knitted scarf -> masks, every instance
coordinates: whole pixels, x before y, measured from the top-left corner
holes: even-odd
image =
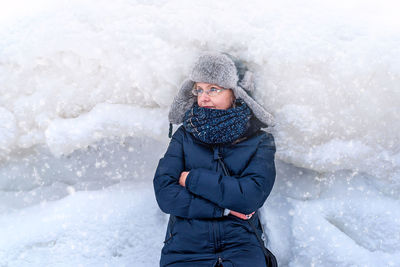
[[[235,100],[235,106],[226,110],[214,109],[199,107],[197,103],[195,102],[192,108],[187,111],[184,116],[183,123],[184,128],[198,139],[208,144],[231,143],[243,135],[246,131],[248,122],[251,117],[251,110],[241,98]]]

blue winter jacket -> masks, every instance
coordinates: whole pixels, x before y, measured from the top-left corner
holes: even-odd
[[[161,252],[160,266],[214,266],[217,261],[223,262],[223,266],[266,266],[262,250],[255,234],[248,222],[230,214],[226,216],[223,215],[225,208],[245,214],[249,214],[263,206],[272,189],[275,178],[275,166],[274,162],[275,146],[273,136],[265,131],[259,130],[245,136],[245,140],[233,144],[221,145],[210,145],[196,139],[181,126],[174,134],[164,157],[160,159],[153,182],[157,202],[162,211],[171,215],[167,229],[163,248]],[[179,185],[179,178],[182,171],[189,171],[185,187]],[[224,175],[221,166],[217,161],[220,156],[229,171],[230,176]],[[258,219],[257,211],[252,218],[260,234],[262,232]]]

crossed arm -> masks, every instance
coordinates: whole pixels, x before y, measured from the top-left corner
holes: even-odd
[[[240,218],[246,219],[245,214],[251,215],[255,211],[262,206],[270,192],[274,183],[275,175],[274,159],[275,147],[271,145],[265,140],[260,143],[256,152],[249,164],[243,173],[241,177],[225,176],[214,171],[206,169],[193,169],[188,172],[184,171],[184,159],[182,143],[183,134],[183,130],[178,130],[174,135],[164,156],[159,162],[153,182],[157,201],[162,211],[178,216],[188,218],[209,218],[222,217],[225,209],[229,209],[231,214]]]
[[[254,210],[252,213],[245,215],[247,214],[240,213],[232,210],[226,209],[224,209],[224,215],[228,215],[231,214],[241,219],[245,220],[250,219],[255,212]],[[181,173],[179,180],[179,184],[184,187],[185,187],[185,183],[187,176],[190,173],[186,171],[185,171]]]

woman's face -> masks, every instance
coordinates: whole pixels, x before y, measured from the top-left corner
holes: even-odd
[[[222,89],[222,87],[218,86],[218,85],[200,82],[196,82],[198,83],[195,83],[195,88],[198,89],[203,89],[203,93],[202,94],[197,96],[197,102],[200,107],[215,109],[221,109],[225,110],[231,107],[232,107],[233,103],[235,99],[233,92],[231,89],[224,90],[222,91],[218,94],[214,96],[210,96],[205,92],[207,92],[213,87],[217,88],[218,89]]]

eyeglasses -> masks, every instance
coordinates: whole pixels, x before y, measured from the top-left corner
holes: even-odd
[[[192,91],[193,95],[197,96],[201,96],[204,92],[205,93],[209,96],[212,97],[216,96],[222,92],[223,91],[228,89],[226,88],[221,88],[211,87],[210,90],[205,91],[204,89],[198,88],[193,88]]]

